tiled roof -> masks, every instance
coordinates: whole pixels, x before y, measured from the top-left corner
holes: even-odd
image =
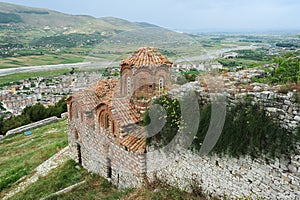
[[[74,100],[77,102],[81,109],[81,110],[86,111],[92,111],[99,103],[99,99],[95,92],[95,87],[89,87],[91,88],[87,88],[87,89],[80,92],[78,92],[74,94],[73,95]]]
[[[137,50],[129,57],[121,62],[121,66],[126,65],[139,67],[142,66],[159,65],[166,64],[170,65],[172,64],[166,57],[161,54],[155,49],[151,47],[142,47]]]
[[[136,126],[132,128],[132,130],[128,133],[130,134],[126,135],[122,140],[121,138],[120,144],[126,147],[127,147],[127,149],[133,152],[135,152],[139,151],[142,153],[144,153],[146,149],[146,133],[144,129],[145,128],[140,126]]]
[[[111,101],[114,98],[118,96],[119,90],[119,81],[117,80],[99,80],[96,87],[95,92],[98,97],[102,100],[107,100]]]
[[[128,98],[119,98],[119,80],[100,80],[94,85],[90,87],[83,91],[77,93],[73,95],[73,99],[77,102],[83,111],[91,111],[97,107],[101,103],[107,104],[113,115],[113,120],[118,124],[116,125],[125,131],[124,137],[120,141],[120,145],[126,147],[130,151],[135,152],[139,151],[143,153],[146,149],[146,134],[143,127],[137,125],[140,119],[140,115],[134,108],[130,102]]]
[[[117,98],[113,100],[112,105],[112,109],[111,111],[115,121],[116,121],[121,128],[130,124],[135,124],[139,122],[139,115],[135,109],[133,108],[128,99],[124,98],[123,99]]]
[[[129,100],[124,98],[122,99],[114,99],[112,103],[112,114],[115,121],[121,129],[125,132],[125,137],[120,140],[120,144],[125,147],[129,150],[133,152],[139,151],[144,152],[146,148],[146,143],[145,138],[146,134],[143,128],[136,124],[138,123],[140,118],[140,114],[136,111],[129,101]]]

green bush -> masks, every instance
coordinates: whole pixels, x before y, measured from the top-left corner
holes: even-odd
[[[154,104],[158,104],[162,106],[165,110],[166,112],[166,116],[164,116],[164,117],[166,121],[165,125],[159,133],[154,136],[150,138],[147,138],[147,144],[153,144],[154,140],[156,144],[158,141],[161,145],[165,145],[169,143],[173,138],[178,131],[180,125],[181,117],[181,111],[180,107],[179,102],[177,99],[173,99],[170,97],[166,95],[164,95],[154,101]],[[153,130],[151,126],[151,120],[149,114],[149,110],[147,110],[144,115],[143,120],[144,125],[148,128]],[[154,116],[152,117],[156,117],[158,116]]]
[[[297,133],[291,133],[267,116],[265,111],[261,109],[256,105],[252,105],[248,99],[246,102],[237,104],[238,105],[228,108],[227,110],[225,122],[221,135],[218,140],[211,153],[216,153],[220,155],[228,155],[234,157],[249,155],[253,157],[264,157],[269,158],[289,156],[296,152],[296,142],[300,140],[300,126]],[[166,124],[160,132],[147,140],[148,144],[156,146],[165,145],[171,141],[179,129],[180,127],[181,115],[179,102],[167,96],[162,96],[153,103],[162,105],[166,111]],[[192,148],[196,150],[200,150],[210,124],[211,110],[211,105],[200,106],[201,108],[198,132],[193,141]],[[145,125],[151,124],[151,120],[149,116],[149,112],[146,112],[144,116],[144,121]]]
[[[60,117],[62,113],[67,112],[67,105],[65,99],[66,98],[63,98],[53,106],[51,106],[47,108],[45,108],[42,104],[38,103],[32,106],[26,107],[23,111],[21,115],[17,116],[13,116],[7,119],[0,118],[0,134],[4,135],[7,131],[27,124],[41,120],[42,120],[49,117],[55,116]]]
[[[294,134],[290,133],[266,115],[266,112],[255,105],[252,105],[248,102],[244,103],[240,103],[227,111],[225,122],[221,135],[211,153],[216,153],[220,155],[228,155],[234,157],[249,155],[253,157],[265,157],[269,158],[290,156],[292,154],[296,152],[296,143],[300,138],[299,132]],[[211,106],[207,105],[202,108],[201,112],[201,116],[199,124],[199,128],[196,139],[193,142],[193,148],[199,150],[206,135],[209,125],[211,113]]]

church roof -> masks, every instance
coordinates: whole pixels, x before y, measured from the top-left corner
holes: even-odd
[[[103,101],[110,101],[114,98],[118,96],[119,90],[119,81],[117,80],[99,80],[97,83],[97,85],[95,91],[96,95]]]
[[[126,65],[139,67],[142,66],[159,65],[168,64],[166,65],[170,65],[173,63],[170,61],[164,56],[160,53],[155,48],[149,47],[142,47],[135,51],[132,55],[121,62],[121,66]]]

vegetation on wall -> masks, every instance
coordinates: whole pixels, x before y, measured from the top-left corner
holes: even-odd
[[[296,134],[290,133],[266,115],[266,112],[255,105],[253,105],[249,102],[240,103],[228,110],[226,114],[226,120],[219,139],[212,151],[212,153],[216,153],[220,155],[227,155],[237,157],[247,155],[254,157],[265,157],[269,158],[290,156],[292,154],[296,152],[296,143],[300,138],[300,128]],[[202,107],[198,133],[193,143],[193,148],[199,150],[207,132],[209,126],[211,113],[211,105],[207,105]]]
[[[275,70],[271,71],[271,75],[269,78],[272,83],[286,83],[290,82],[295,83],[299,81],[300,81],[300,58],[298,54],[298,57],[295,53],[289,52],[287,53],[286,53],[280,57],[276,57],[275,56],[274,61],[278,66]]]
[[[147,138],[147,144],[151,144],[156,145],[160,143],[164,145],[169,143],[177,132],[179,128],[181,117],[181,111],[180,107],[179,102],[177,99],[173,99],[167,95],[163,95],[154,101],[154,104],[158,104],[162,106],[165,110],[166,112],[166,116],[164,116],[166,121],[165,125],[159,133],[154,136],[150,138]],[[144,115],[143,122],[145,126],[151,130],[151,126],[148,125],[151,124],[151,118],[150,120],[149,110],[147,110]],[[153,118],[157,118],[159,116],[152,116]],[[157,114],[159,113],[154,112]]]
[[[245,102],[237,104],[237,105],[227,110],[225,122],[221,135],[211,153],[218,153],[220,156],[225,155],[236,157],[247,155],[254,157],[265,157],[270,158],[288,156],[296,152],[296,142],[300,140],[300,126],[298,132],[294,134],[290,133],[285,129],[268,117],[265,111],[256,106],[251,104],[249,100]],[[167,96],[163,96],[154,102],[161,105],[166,109],[167,113],[166,117],[167,121],[160,133],[147,140],[149,145],[159,146],[168,144],[175,135],[180,127],[180,120],[181,118],[179,102]],[[202,106],[201,106],[199,126],[198,132],[193,141],[192,148],[196,150],[200,150],[210,124],[211,110],[211,105]],[[144,118],[145,124],[149,124],[150,120],[149,113],[146,111]]]
[[[285,85],[286,88],[287,86],[295,84],[300,83],[300,57],[299,53],[292,52],[288,52],[280,56],[273,57],[272,59],[275,66],[268,70],[267,70],[269,75],[267,77],[263,78],[252,78],[254,82],[261,82],[271,84],[281,84]]]

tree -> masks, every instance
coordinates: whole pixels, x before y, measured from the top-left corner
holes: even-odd
[[[48,116],[47,110],[42,104],[38,103],[33,106],[31,106],[27,107],[23,110],[22,115],[27,115],[32,122],[34,122],[47,118]]]
[[[279,57],[274,58],[275,63],[279,66],[275,69],[275,70],[271,72],[271,76],[270,78],[272,83],[296,83],[300,81],[300,57],[291,52],[289,52]]]

